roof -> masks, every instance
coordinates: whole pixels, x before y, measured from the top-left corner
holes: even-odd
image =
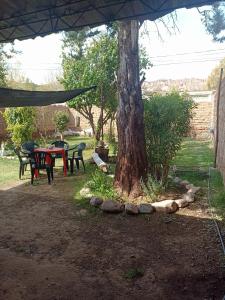
[[[95,26],[117,20],[136,19],[145,19],[154,20],[167,14],[176,9],[185,7],[188,8],[210,4],[217,2],[214,0],[28,0],[0,0],[0,42],[10,42],[16,39],[21,40],[38,36],[44,36],[50,33],[58,32],[63,30],[66,31],[78,29],[85,26]]]

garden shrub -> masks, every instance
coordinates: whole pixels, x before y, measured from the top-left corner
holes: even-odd
[[[7,126],[7,130],[10,134],[11,139],[15,147],[20,147],[22,143],[28,141],[32,139],[32,136],[36,128],[35,125],[35,119],[36,117],[35,108],[31,107],[19,107],[15,108],[8,108],[3,112],[3,116]]]
[[[190,121],[193,115],[193,109],[195,105],[192,99],[189,95],[185,94],[180,95],[178,92],[174,91],[164,95],[158,93],[145,100],[144,105],[144,111],[145,131],[147,155],[150,173],[155,180],[165,183],[167,179],[168,175],[170,161],[173,159],[176,153],[180,148],[183,137],[187,134],[190,128]]]
[[[61,140],[63,140],[63,130],[64,132],[67,128],[69,121],[69,115],[66,113],[62,111],[58,111],[60,112],[56,112],[54,116],[53,120],[58,131],[60,132],[61,136]]]

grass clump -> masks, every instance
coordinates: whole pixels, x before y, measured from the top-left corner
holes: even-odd
[[[146,182],[145,183],[142,179],[141,182],[141,183],[144,193],[147,197],[149,201],[149,202],[153,202],[153,201],[157,200],[158,196],[164,192],[166,187],[165,184],[162,183],[162,181],[158,181],[156,180],[149,174]]]
[[[130,269],[125,272],[124,273],[124,278],[129,279],[135,279],[143,276],[144,274],[144,270],[141,268],[132,268]]]
[[[113,186],[113,178],[110,177],[101,171],[97,169],[94,173],[92,173],[91,177],[87,185],[96,196],[100,196],[104,198],[109,198],[113,199],[117,197],[117,194]]]
[[[221,174],[216,170],[211,170],[210,175],[210,194],[211,204],[214,209],[216,214],[219,219],[224,220],[225,218],[225,188],[223,184],[223,180]]]

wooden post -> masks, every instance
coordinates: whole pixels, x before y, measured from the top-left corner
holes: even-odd
[[[214,168],[216,168],[217,158],[218,146],[219,130],[219,115],[220,103],[220,99],[221,85],[223,73],[223,68],[221,68],[220,75],[218,90],[217,98],[216,115],[216,130],[215,143],[215,147],[214,164]]]

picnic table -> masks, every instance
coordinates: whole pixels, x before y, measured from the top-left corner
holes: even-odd
[[[39,147],[34,149],[34,152],[45,152],[51,154],[49,155],[54,154],[61,154],[62,156],[63,163],[64,175],[65,176],[67,175],[67,171],[66,156],[66,152],[64,148],[54,147],[45,148],[41,147]],[[46,163],[49,163],[50,165],[51,162],[46,161]],[[47,155],[47,159],[49,159],[48,157]]]

